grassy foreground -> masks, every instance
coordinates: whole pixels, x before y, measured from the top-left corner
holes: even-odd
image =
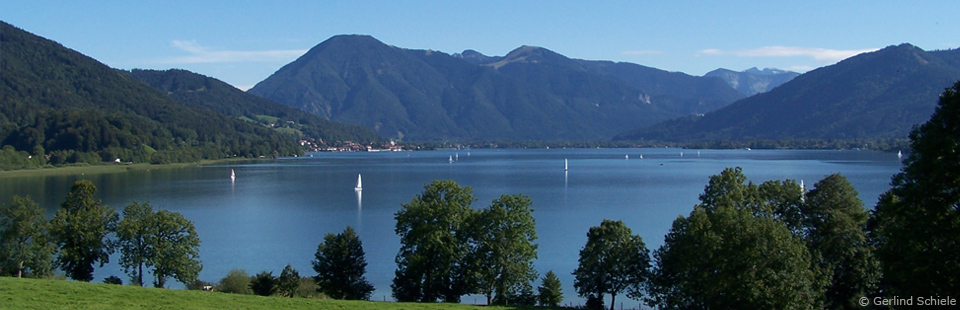
[[[486,307],[458,304],[403,303],[355,301],[325,300],[298,298],[267,297],[251,295],[241,295],[213,292],[147,288],[57,280],[23,279],[0,277],[0,308],[5,309],[307,309],[318,310],[333,309],[416,310],[461,309],[467,310],[488,309],[517,309],[508,307]]]

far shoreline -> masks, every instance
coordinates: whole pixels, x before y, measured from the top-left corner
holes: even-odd
[[[30,176],[58,176],[107,174],[158,169],[171,169],[225,164],[243,162],[254,162],[264,160],[262,159],[240,158],[233,158],[229,159],[203,160],[197,162],[183,163],[158,164],[140,163],[108,163],[93,165],[87,165],[48,167],[33,169],[24,169],[0,171],[0,178],[6,178]]]

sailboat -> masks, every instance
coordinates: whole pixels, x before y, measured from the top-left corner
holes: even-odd
[[[565,157],[564,168],[565,173],[567,170],[568,172],[568,161]]]
[[[358,174],[357,185],[356,183],[355,191],[362,191],[362,181],[361,176],[362,175]]]
[[[897,153],[898,159],[901,159],[903,155],[902,156],[902,152],[898,150],[898,155]]]
[[[236,177],[236,175],[234,169],[231,169],[231,173],[230,177],[231,181],[234,181]]]
[[[449,163],[453,163],[454,161],[452,156],[450,156],[449,159]]]

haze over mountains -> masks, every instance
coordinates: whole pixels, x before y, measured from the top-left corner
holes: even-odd
[[[627,63],[573,59],[541,47],[522,46],[503,56],[490,56],[470,50],[454,54],[389,46],[369,36],[343,35],[325,40],[245,93],[218,80],[183,70],[115,70],[72,50],[4,23],[2,28],[3,50],[0,92],[0,138],[4,144],[29,153],[58,153],[63,161],[91,161],[82,157],[155,159],[245,156],[296,153],[295,139],[307,136],[327,140],[379,141],[384,137],[412,141],[543,140],[630,140],[685,141],[769,139],[846,139],[905,138],[911,127],[927,120],[941,92],[960,77],[960,50],[925,51],[909,44],[892,46],[802,74],[773,69],[749,69],[741,72],[719,69],[700,77]]]
[[[744,99],[701,117],[687,117],[666,122],[620,135],[616,139],[631,140],[644,139],[682,141],[768,139],[840,139],[905,138],[913,126],[928,121],[941,93],[960,77],[960,50],[926,51],[909,44],[902,44],[851,57],[836,64],[810,71],[768,92]]]
[[[681,116],[708,112],[745,97],[719,78],[693,76],[626,63],[571,59],[541,47],[523,46],[501,57],[484,55],[470,50],[454,55],[428,50],[403,49],[385,44],[369,36],[341,35],[324,41],[252,88],[248,92],[340,122],[363,125],[386,137],[413,140],[571,140],[608,139],[617,133]]]

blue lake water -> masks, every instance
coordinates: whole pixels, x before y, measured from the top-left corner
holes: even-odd
[[[534,263],[542,275],[551,269],[561,277],[566,302],[582,303],[573,289],[571,272],[576,268],[579,251],[586,241],[586,230],[606,219],[623,220],[653,250],[660,246],[674,219],[691,211],[710,176],[721,172],[724,168],[740,166],[752,182],[789,179],[803,180],[809,189],[827,174],[840,173],[847,177],[858,191],[867,208],[872,208],[879,194],[889,188],[890,177],[901,169],[896,154],[856,151],[619,149],[482,150],[369,153],[315,153],[307,157],[282,159],[266,163],[220,165],[148,170],[86,176],[26,176],[0,179],[0,202],[8,204],[10,195],[29,195],[53,216],[74,181],[89,178],[98,188],[98,198],[118,211],[134,200],[180,213],[194,222],[201,240],[202,280],[216,282],[233,268],[241,268],[252,274],[266,270],[277,274],[289,263],[303,275],[314,275],[311,264],[317,245],[327,233],[340,233],[347,225],[354,227],[362,239],[368,263],[367,277],[376,287],[373,300],[391,300],[389,287],[394,273],[399,240],[394,231],[394,214],[434,179],[450,179],[474,189],[475,208],[483,208],[502,194],[525,194],[532,198],[539,240],[539,259]],[[114,254],[109,265],[96,269],[96,282],[114,274],[128,281],[117,263],[120,254]],[[359,194],[354,191],[358,173],[363,175],[363,192]],[[638,302],[620,298],[626,307],[635,307]],[[237,180],[230,182],[230,169],[236,170]],[[564,173],[564,159],[568,159],[570,169]],[[470,296],[464,302],[484,301]]]

